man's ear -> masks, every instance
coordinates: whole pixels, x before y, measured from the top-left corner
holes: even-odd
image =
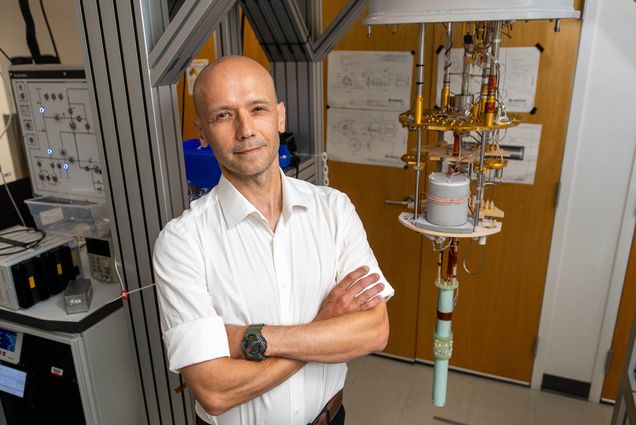
[[[198,136],[200,141],[201,147],[207,147],[209,143],[204,132],[199,119],[196,115],[193,119],[192,117],[192,122],[198,133]]]
[[[285,130],[286,118],[286,111],[285,106],[283,102],[279,102],[276,107],[278,112],[278,132],[282,134]]]

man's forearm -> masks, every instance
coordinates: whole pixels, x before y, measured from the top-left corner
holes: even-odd
[[[181,372],[185,380],[191,388],[196,398],[205,410],[211,414],[217,416],[229,409],[252,399],[270,390],[285,381],[304,366],[305,362],[291,359],[271,357],[261,362],[227,358],[220,358],[182,368]]]
[[[305,325],[295,326],[265,326],[262,333],[268,342],[267,356],[283,357],[291,359],[329,363],[339,363],[376,351],[381,351],[386,345],[389,332],[389,324],[384,301],[373,309],[351,313],[326,320],[312,322]]]

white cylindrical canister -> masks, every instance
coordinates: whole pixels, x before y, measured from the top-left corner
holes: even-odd
[[[468,201],[470,190],[470,180],[466,175],[460,174],[450,176],[442,172],[436,172],[430,174],[428,178],[428,190],[427,197],[426,218],[430,223],[441,226],[461,226],[467,222],[468,212]]]

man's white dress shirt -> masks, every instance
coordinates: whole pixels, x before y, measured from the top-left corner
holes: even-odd
[[[339,191],[287,177],[283,175],[283,209],[273,233],[266,219],[224,176],[208,195],[194,202],[189,210],[167,224],[156,241],[154,252],[154,267],[162,318],[163,337],[168,354],[170,370],[177,372],[185,366],[230,355],[224,324],[240,324],[263,323],[271,325],[295,325],[309,323],[314,319],[322,302],[337,282],[359,266],[368,265],[371,273],[378,273],[385,286],[382,295],[387,299],[395,292],[382,275],[368,242],[362,224],[349,198]],[[210,424],[227,425],[250,424],[276,425],[281,424],[297,425],[311,422],[330,398],[343,387],[347,369],[346,364],[309,363],[288,380],[261,396],[217,416],[209,415],[197,402],[196,413]]]

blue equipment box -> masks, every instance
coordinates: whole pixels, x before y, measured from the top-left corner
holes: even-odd
[[[221,174],[220,167],[214,155],[210,146],[202,147],[199,139],[191,139],[183,142],[183,146],[187,180],[189,185],[205,189],[211,189],[219,182]]]
[[[186,171],[186,176],[189,186],[195,186],[202,189],[210,189],[218,184],[221,174],[220,167],[216,159],[210,146],[202,147],[199,139],[190,139],[183,142],[183,146]],[[286,168],[291,164],[292,156],[290,150],[287,145],[281,143],[279,150],[279,163],[282,168]]]

